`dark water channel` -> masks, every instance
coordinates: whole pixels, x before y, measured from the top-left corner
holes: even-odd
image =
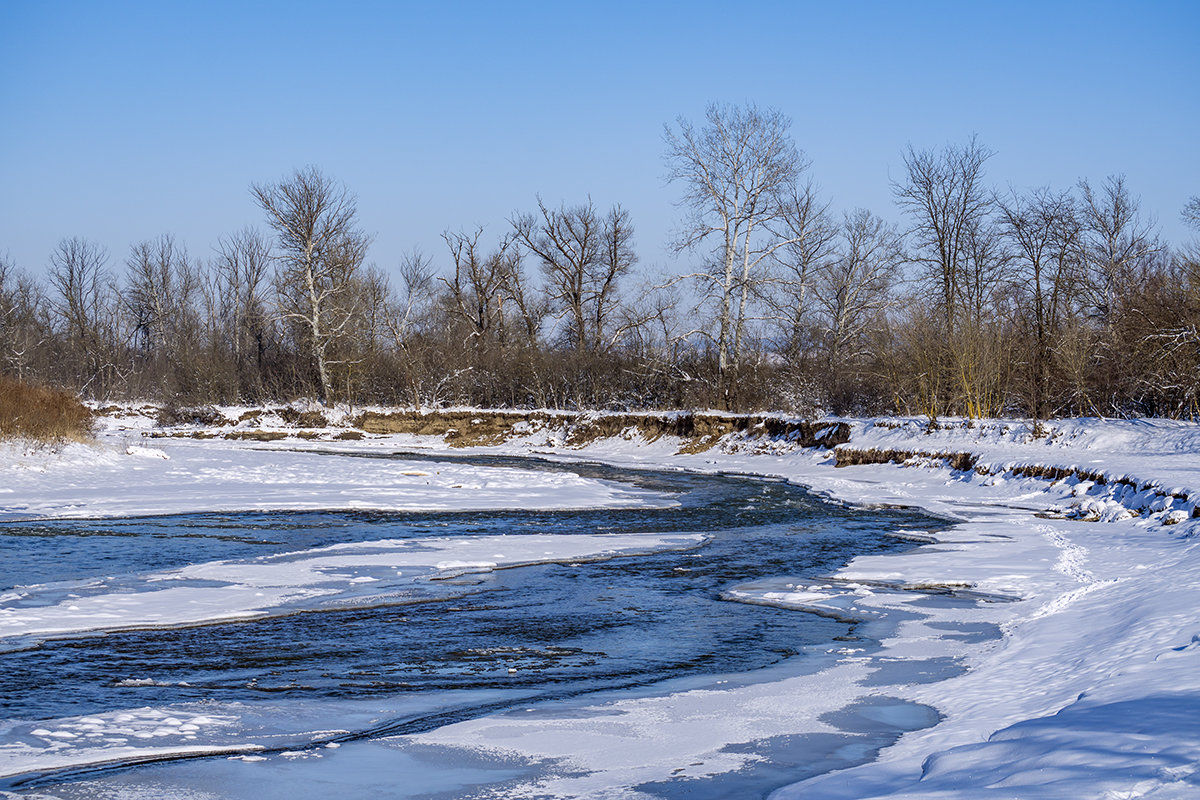
[[[754,671],[851,632],[847,624],[803,613],[719,600],[720,592],[734,583],[777,575],[821,575],[858,555],[913,546],[889,535],[900,528],[938,528],[942,522],[910,510],[853,510],[821,501],[798,486],[771,480],[495,458],[472,458],[469,463],[569,471],[671,494],[679,505],[662,509],[537,512],[362,513],[358,512],[207,514],[111,520],[9,523],[0,526],[0,593],[14,586],[141,573],[220,559],[238,559],[348,542],[440,536],[662,532],[707,534],[711,539],[698,549],[575,564],[552,564],[495,571],[438,588],[447,598],[413,605],[355,608],[178,629],[132,631],[47,641],[30,650],[0,653],[0,719],[53,719],[127,708],[196,701],[284,704],[331,700],[369,701],[457,690],[516,690],[534,701],[651,684],[683,676]],[[496,710],[491,701],[363,730],[359,738],[426,728]],[[67,774],[38,779],[41,786],[81,777]]]

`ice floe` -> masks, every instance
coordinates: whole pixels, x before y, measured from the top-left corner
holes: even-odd
[[[429,580],[520,565],[605,558],[698,546],[704,539],[702,535],[634,534],[561,535],[530,534],[481,537],[433,537],[414,540],[385,540],[343,544],[241,560],[209,562],[143,576],[139,582],[124,581],[116,591],[104,580],[83,582],[63,601],[37,605],[41,590],[56,597],[64,591],[63,585],[21,587],[8,602],[0,603],[0,648],[8,638],[58,636],[87,631],[190,625],[341,606],[350,603],[401,603],[430,598],[418,590],[430,587]]]

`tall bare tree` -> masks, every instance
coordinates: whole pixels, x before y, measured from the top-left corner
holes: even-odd
[[[812,346],[810,313],[813,305],[813,291],[820,272],[835,258],[838,238],[841,228],[829,217],[828,204],[818,199],[814,186],[807,182],[793,187],[788,198],[785,212],[776,224],[786,232],[785,244],[774,253],[775,271],[766,299],[783,334],[782,350],[792,364],[800,362]]]
[[[861,361],[867,354],[867,334],[892,301],[891,290],[899,278],[905,256],[900,235],[895,229],[867,210],[859,209],[846,215],[841,228],[839,254],[821,263],[816,276],[814,293],[821,311],[822,331],[829,374],[836,379],[843,371]]]
[[[401,292],[392,310],[387,326],[397,346],[403,349],[407,340],[422,318],[428,314],[432,308],[435,297],[436,272],[431,259],[419,250],[415,249],[402,258],[399,268],[401,283]]]
[[[603,353],[614,344],[612,324],[616,311],[620,281],[632,269],[637,259],[632,245],[633,227],[628,212],[617,205],[601,218],[590,200],[582,205],[550,209],[538,198],[538,214],[528,213],[514,216],[510,221],[518,241],[537,258],[547,279],[547,292],[559,315],[567,320],[566,335],[574,349],[583,353]]]
[[[713,245],[705,251],[708,267],[683,277],[697,280],[703,295],[716,306],[715,336],[721,393],[726,405],[731,401],[728,372],[737,367],[746,338],[749,313],[765,278],[765,266],[779,249],[797,241],[797,235],[778,224],[790,209],[789,198],[801,172],[808,166],[790,138],[790,120],[776,110],[713,104],[708,107],[704,127],[696,128],[688,119],[677,119],[678,131],[665,127],[666,155],[669,181],[683,185],[681,204],[689,213],[675,242],[676,251],[694,250]]]
[[[481,226],[470,233],[463,231],[445,231],[442,235],[453,261],[454,273],[452,279],[440,278],[449,291],[450,313],[466,324],[468,341],[474,341],[477,348],[485,348],[494,341],[503,343],[506,333],[504,307],[508,279],[511,239],[505,238],[497,249],[487,254],[480,240],[484,231]]]
[[[972,137],[965,145],[948,145],[940,151],[907,149],[904,157],[906,177],[892,186],[898,205],[911,216],[908,234],[915,249],[914,259],[922,268],[920,282],[940,319],[940,335],[920,337],[918,341],[934,346],[937,350],[918,359],[932,367],[921,374],[919,395],[929,401],[924,411],[932,417],[952,406],[971,416],[989,412],[999,400],[992,353],[996,342],[986,340],[991,332],[983,316],[994,300],[1005,258],[991,223],[992,195],[983,184],[984,166],[993,153]]]
[[[1200,312],[1200,239],[1194,239],[1185,245],[1179,256],[1184,273],[1188,276],[1188,283],[1195,297],[1197,309]],[[1200,196],[1194,196],[1188,201],[1183,210],[1181,217],[1185,224],[1200,235]]]
[[[1175,302],[1157,303],[1159,309],[1168,313],[1174,312],[1175,319],[1160,327],[1156,334],[1159,353],[1157,361],[1177,364],[1180,368],[1166,371],[1158,383],[1168,390],[1173,386],[1177,399],[1172,412],[1178,416],[1187,416],[1193,419],[1200,418],[1200,238],[1193,238],[1176,253],[1168,276]],[[1200,235],[1200,196],[1193,196],[1186,205],[1182,214],[1183,222]]]
[[[538,351],[541,327],[546,314],[544,298],[529,287],[524,268],[524,255],[513,233],[502,236],[497,245],[488,249],[482,240],[483,230],[478,228],[469,233],[446,231],[443,235],[453,262],[452,276],[438,278],[446,288],[442,298],[443,322],[441,340],[455,347],[442,349],[442,362],[462,365],[453,378],[457,393],[469,402],[490,403],[529,402],[530,392],[537,389],[529,381]]]
[[[1200,196],[1192,196],[1185,205],[1181,215],[1184,222],[1194,230],[1200,231]]]
[[[28,276],[20,272],[6,254],[0,254],[0,357],[3,367],[23,380],[38,359],[38,352],[50,337],[49,325],[44,294],[39,284]]]
[[[1052,412],[1051,380],[1055,349],[1059,344],[1061,329],[1076,306],[1083,281],[1079,213],[1073,198],[1066,192],[1057,193],[1041,188],[1024,195],[1015,192],[996,201],[1003,232],[1013,252],[1015,285],[1014,291],[1018,301],[1018,317],[1028,329],[1031,345],[1026,385],[1027,409],[1037,422],[1043,420]]]
[[[393,350],[398,359],[397,372],[404,389],[397,388],[397,393],[413,405],[439,405],[443,400],[447,385],[457,371],[449,368],[430,369],[426,361],[440,361],[445,368],[445,359],[437,358],[436,351],[447,343],[448,337],[437,327],[445,321],[445,307],[439,305],[437,272],[431,259],[415,248],[402,257],[399,267],[400,289],[389,301],[385,322]]]
[[[916,248],[916,261],[925,267],[924,277],[935,289],[935,299],[944,318],[946,332],[953,330],[969,289],[972,254],[979,233],[991,208],[991,197],[983,182],[985,162],[994,154],[973,137],[964,145],[948,145],[942,151],[916,150],[910,145],[904,155],[906,178],[892,185],[899,206],[909,213],[912,221],[909,233]]]
[[[194,304],[199,290],[200,278],[195,264],[190,260],[185,248],[177,244],[171,234],[133,245],[128,260],[125,300],[133,319],[135,337],[141,350],[145,353],[174,359],[180,356],[180,347],[195,331],[196,316]]]
[[[1091,314],[1106,324],[1116,311],[1116,301],[1123,283],[1131,279],[1140,263],[1161,249],[1151,223],[1141,217],[1138,202],[1129,192],[1123,176],[1109,176],[1097,190],[1086,180],[1081,181],[1083,234],[1088,267],[1088,288],[1090,292]]]
[[[617,323],[620,304],[620,282],[626,278],[637,263],[638,259],[633,242],[634,229],[629,212],[618,204],[611,208],[602,221],[602,245],[598,266],[592,275],[591,327],[593,336],[592,351],[604,352],[616,344],[620,336],[629,330],[631,324],[637,324],[627,315],[623,324]]]
[[[310,166],[274,184],[254,184],[251,191],[277,235],[276,276],[277,299],[282,318],[300,326],[304,334],[318,379],[318,400],[327,406],[332,401],[331,347],[345,335],[356,310],[353,291],[355,278],[364,260],[370,240],[356,225],[356,201],[347,188]]]
[[[232,365],[239,399],[254,401],[261,399],[265,352],[269,333],[269,319],[267,291],[271,260],[271,246],[256,228],[247,228],[219,240],[214,264],[217,286],[215,310],[223,324],[223,332],[217,335],[223,339],[233,361]]]
[[[120,334],[118,301],[107,267],[107,252],[100,246],[85,239],[75,237],[61,240],[50,257],[49,279],[54,291],[53,308],[62,325],[67,351],[77,368],[73,378],[81,392],[102,396],[112,389],[120,369],[116,359],[116,351]]]

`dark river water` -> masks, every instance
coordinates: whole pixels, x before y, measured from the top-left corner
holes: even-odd
[[[0,653],[0,718],[15,720],[57,719],[137,707],[200,701],[249,704],[274,709],[330,699],[396,707],[406,694],[425,698],[486,689],[521,695],[521,704],[573,697],[600,690],[629,689],[685,676],[753,672],[853,632],[848,624],[804,613],[724,601],[719,593],[735,583],[779,575],[811,576],[829,573],[855,556],[913,546],[891,535],[899,528],[939,528],[944,523],[910,510],[853,510],[822,501],[799,487],[774,480],[496,458],[473,458],[470,463],[569,471],[670,494],[678,505],[663,509],[533,512],[365,513],[361,512],[204,514],[109,520],[8,523],[0,526],[0,593],[15,586],[138,574],[222,559],[239,559],[348,542],[451,536],[487,537],[503,534],[702,533],[711,538],[699,548],[585,563],[551,564],[500,570],[430,587],[431,602],[347,608],[225,624],[48,640],[31,649]],[[504,694],[477,693],[481,699],[388,718],[338,737],[346,742],[426,729],[504,708]],[[0,780],[0,790],[64,790],[95,775],[79,770]],[[125,780],[162,767],[129,766]]]

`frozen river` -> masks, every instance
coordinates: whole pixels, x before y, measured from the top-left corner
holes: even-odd
[[[490,796],[507,782],[554,767],[494,759],[404,769],[412,754],[386,748],[394,738],[493,713],[542,713],[600,692],[647,695],[690,678],[714,675],[751,684],[759,672],[796,667],[831,643],[855,641],[854,625],[836,618],[722,599],[722,592],[746,582],[827,575],[857,555],[912,547],[896,531],[941,527],[937,520],[909,510],[855,510],[824,502],[797,486],[775,480],[475,457],[472,466],[573,472],[588,479],[626,484],[661,500],[655,507],[557,511],[208,513],[116,519],[17,522],[0,525],[0,593],[14,634],[0,643],[0,753],[13,756],[0,790],[56,797],[136,797],[145,786],[179,797],[297,797],[314,781],[343,787],[342,796],[418,797]],[[764,751],[767,769],[724,776],[709,796],[753,796],[821,770],[861,760],[906,729],[935,722],[925,710],[884,705],[843,725],[843,754],[785,768]],[[639,787],[658,797],[706,796],[694,781]],[[230,599],[242,616],[226,619],[207,610]],[[405,455],[403,463],[434,471],[440,462]]]

